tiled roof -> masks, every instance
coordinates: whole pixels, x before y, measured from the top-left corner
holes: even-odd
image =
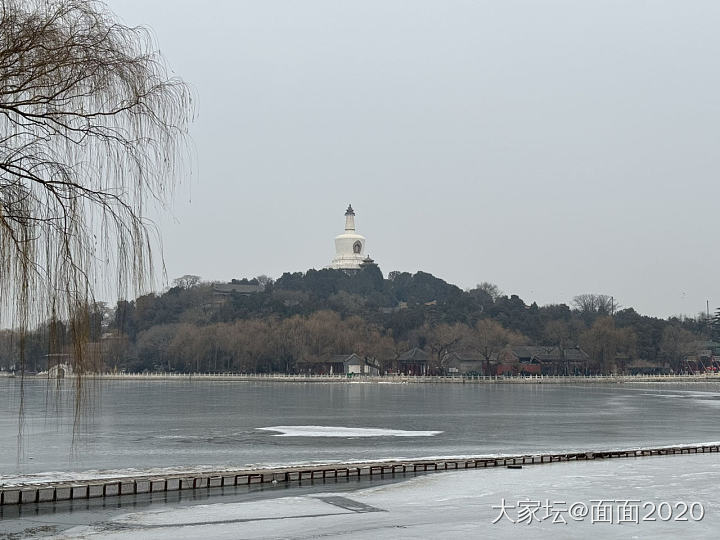
[[[520,359],[529,358],[547,362],[558,361],[562,358],[559,347],[554,346],[514,346],[511,351]],[[574,348],[568,348],[564,349],[565,356],[565,360],[570,361],[585,361],[589,356],[581,349],[576,347]]]
[[[333,355],[330,361],[334,363],[340,363],[340,362],[344,363],[365,364],[364,360],[356,354],[352,353],[353,354]]]
[[[399,362],[427,362],[430,356],[428,353],[416,347],[400,355],[398,359]]]
[[[234,292],[241,294],[250,294],[260,292],[261,288],[260,285],[248,284],[244,284],[229,283],[225,284],[216,284],[213,286],[213,290],[219,293],[230,294]]]
[[[459,362],[480,362],[484,360],[480,354],[469,352],[451,352],[446,356],[446,361],[453,361],[457,360]]]

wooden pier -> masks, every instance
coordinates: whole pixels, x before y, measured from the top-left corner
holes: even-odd
[[[496,467],[506,467],[512,465],[535,465],[559,462],[707,453],[720,453],[720,444],[696,446],[680,446],[610,451],[526,455],[457,459],[385,461],[361,463],[324,465],[281,468],[224,470],[215,472],[179,474],[160,476],[142,476],[74,481],[6,485],[0,487],[0,505],[12,505],[120,496],[134,494],[205,489],[258,484],[297,483],[356,477],[384,477],[429,472]]]

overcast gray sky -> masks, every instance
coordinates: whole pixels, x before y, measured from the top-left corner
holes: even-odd
[[[177,192],[173,219],[160,219],[168,278],[194,273],[212,281],[321,268],[333,259],[333,237],[342,231],[347,203],[356,209],[358,231],[367,237],[367,250],[383,270],[426,271],[465,288],[486,280],[538,304],[569,302],[575,294],[592,292],[614,295],[621,304],[650,315],[697,314],[709,298],[712,311],[720,304],[720,251],[717,246],[720,157],[720,1],[519,1],[335,0],[272,1],[109,0],[109,4],[125,23],[151,26],[169,63],[197,92],[199,117],[191,132],[197,149],[197,175]]]

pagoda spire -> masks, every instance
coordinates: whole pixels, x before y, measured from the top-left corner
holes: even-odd
[[[345,227],[345,232],[350,232],[355,231],[355,223],[354,221],[355,213],[350,203],[345,213],[346,220]]]

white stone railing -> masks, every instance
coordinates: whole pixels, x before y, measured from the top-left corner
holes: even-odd
[[[301,382],[351,382],[355,381],[376,382],[457,383],[561,383],[594,382],[673,382],[720,381],[720,373],[686,374],[628,375],[523,375],[489,376],[449,375],[440,376],[418,375],[402,375],[318,374],[252,373],[231,372],[211,373],[148,372],[126,373],[106,372],[88,376],[95,379],[122,380],[219,380]],[[34,376],[40,378],[48,378],[47,374]]]

